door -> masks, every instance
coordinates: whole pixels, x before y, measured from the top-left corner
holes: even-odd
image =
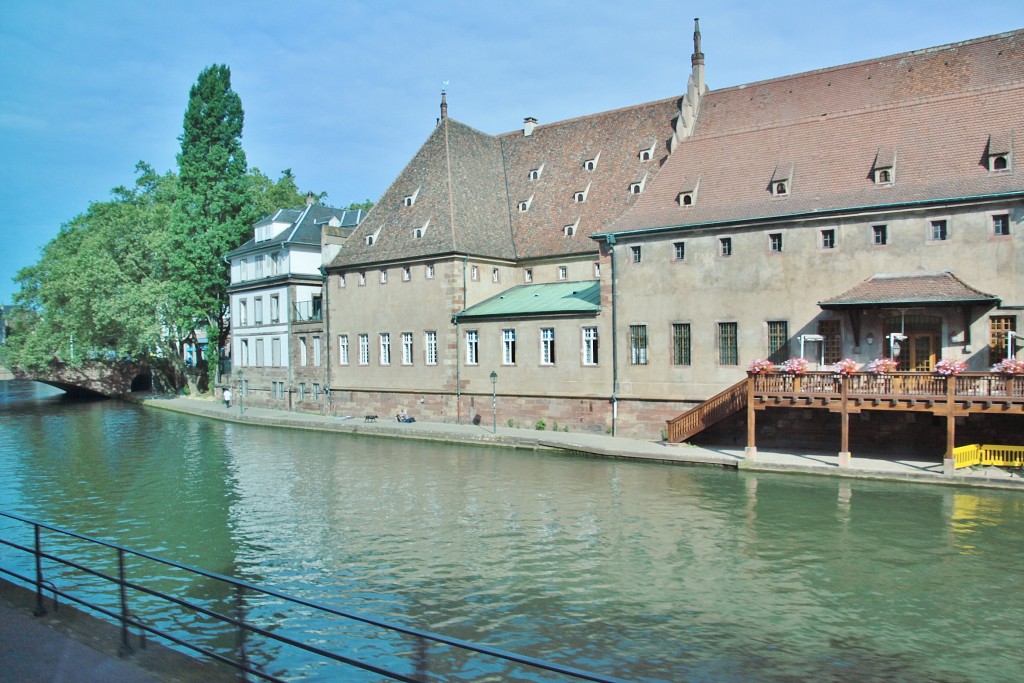
[[[886,320],[884,326],[886,340],[891,333],[903,333],[907,338],[892,345],[887,343],[889,357],[894,358],[899,362],[899,371],[915,371],[928,372],[932,371],[941,351],[941,336],[942,322],[941,318],[933,316],[912,315],[903,317],[893,317]]]

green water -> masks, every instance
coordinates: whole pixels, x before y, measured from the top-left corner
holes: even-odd
[[[1024,588],[1024,493],[775,475],[582,458],[551,453],[426,444],[233,425],[117,403],[68,403],[36,385],[0,382],[0,509],[361,613],[630,680],[648,681],[1017,681],[1024,670]],[[308,680],[376,680],[317,669],[301,658],[268,648],[253,655],[285,677]],[[306,632],[331,630],[308,616],[281,617],[280,628]],[[510,676],[465,673],[454,680],[516,680]]]

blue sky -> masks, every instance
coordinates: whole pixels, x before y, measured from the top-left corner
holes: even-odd
[[[15,272],[37,260],[40,248],[92,201],[106,200],[112,187],[134,182],[134,164],[144,160],[160,171],[173,169],[189,89],[204,66],[227,63],[246,113],[243,143],[250,163],[273,177],[291,167],[302,190],[327,191],[329,205],[378,198],[429,134],[437,119],[441,82],[448,80],[449,116],[490,134],[518,129],[526,115],[545,123],[678,95],[686,91],[694,16],[700,16],[708,86],[725,87],[1023,28],[1024,4],[1020,0],[807,2],[686,2],[669,0],[562,2],[557,0],[400,2],[213,0],[171,2],[0,0],[0,194],[6,216],[0,229],[4,244],[0,266],[0,303],[10,302]]]

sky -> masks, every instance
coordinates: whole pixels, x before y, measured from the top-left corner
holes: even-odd
[[[302,191],[327,192],[326,204],[338,206],[380,197],[434,128],[445,80],[450,117],[492,135],[518,129],[529,115],[542,124],[684,94],[689,73],[694,18],[699,16],[708,87],[721,88],[1024,28],[1024,3],[1019,0],[902,0],[842,2],[686,1],[441,0],[353,2],[345,0],[223,0],[142,2],[121,0],[0,0],[0,197],[6,218],[0,222],[0,304],[12,301],[16,271],[37,261],[42,247],[92,202],[109,200],[111,188],[135,182],[135,165],[142,160],[161,172],[175,169],[188,93],[203,67],[228,64],[245,112],[243,143],[249,164],[274,178],[291,168]]]

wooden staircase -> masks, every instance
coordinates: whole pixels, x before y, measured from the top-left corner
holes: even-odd
[[[744,379],[702,403],[668,422],[668,443],[679,443],[684,441],[713,425],[747,407],[748,395],[748,379]]]

